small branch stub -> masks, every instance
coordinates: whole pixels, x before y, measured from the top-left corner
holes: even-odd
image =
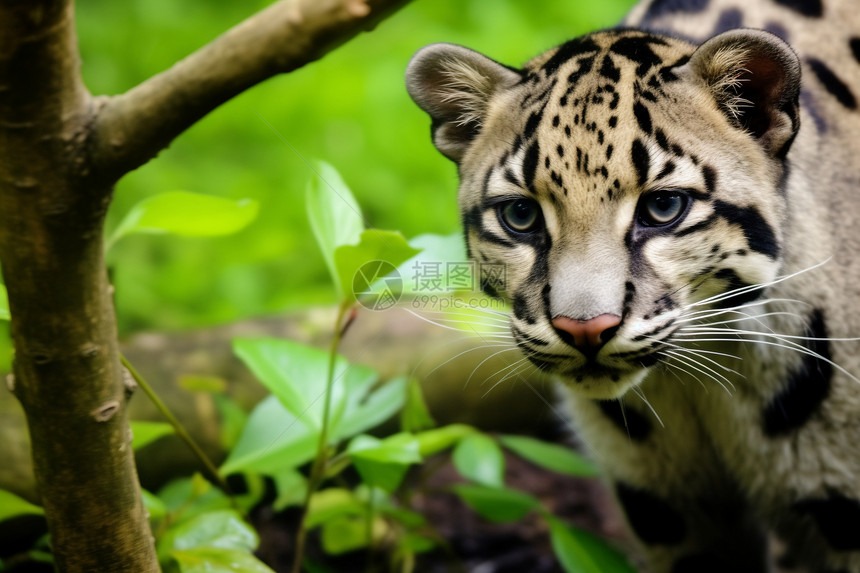
[[[98,422],[107,422],[119,411],[120,407],[119,401],[113,400],[102,405],[91,412],[91,416]]]

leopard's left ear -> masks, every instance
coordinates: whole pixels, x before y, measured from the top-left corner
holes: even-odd
[[[739,29],[720,34],[704,42],[692,55],[688,64],[695,74],[703,79],[720,108],[732,123],[748,131],[773,157],[784,158],[799,128],[799,101],[801,70],[798,57],[786,43],[775,35],[759,30]]]

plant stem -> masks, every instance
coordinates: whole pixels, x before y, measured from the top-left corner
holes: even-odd
[[[349,308],[348,304],[342,303],[338,310],[332,342],[330,347],[328,371],[323,406],[323,414],[316,457],[313,464],[308,482],[307,490],[296,535],[295,548],[295,556],[291,573],[300,573],[303,559],[307,532],[305,525],[312,495],[317,490],[324,478],[329,457],[328,435],[332,395],[338,347],[348,326],[352,321],[342,326],[345,315]]]
[[[209,458],[160,398],[153,389],[124,356],[120,354],[120,361],[163,416],[173,427],[176,433],[190,448],[204,466],[221,489],[232,498],[233,494],[226,481]]]

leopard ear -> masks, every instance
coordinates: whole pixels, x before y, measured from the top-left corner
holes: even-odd
[[[521,79],[521,74],[474,51],[453,44],[433,44],[418,51],[409,63],[406,72],[406,84],[408,92],[417,105],[432,117],[433,142],[442,154],[455,161],[459,161],[475,136],[479,133],[486,115],[491,96],[501,88],[513,85]]]
[[[782,158],[787,153],[799,127],[800,62],[793,50],[777,36],[760,30],[738,29],[717,35],[703,43],[690,58],[689,65],[705,82],[718,105],[731,122],[749,132],[772,156]]]

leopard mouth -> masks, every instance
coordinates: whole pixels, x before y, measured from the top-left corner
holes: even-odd
[[[570,364],[570,356],[560,361],[551,360],[556,355],[536,354],[528,352],[526,357],[542,371],[554,376],[567,388],[572,392],[591,398],[603,400],[619,398],[636,385],[645,377],[656,360],[651,360],[647,357],[640,357],[633,361],[615,361],[611,366],[592,359],[582,363]]]

